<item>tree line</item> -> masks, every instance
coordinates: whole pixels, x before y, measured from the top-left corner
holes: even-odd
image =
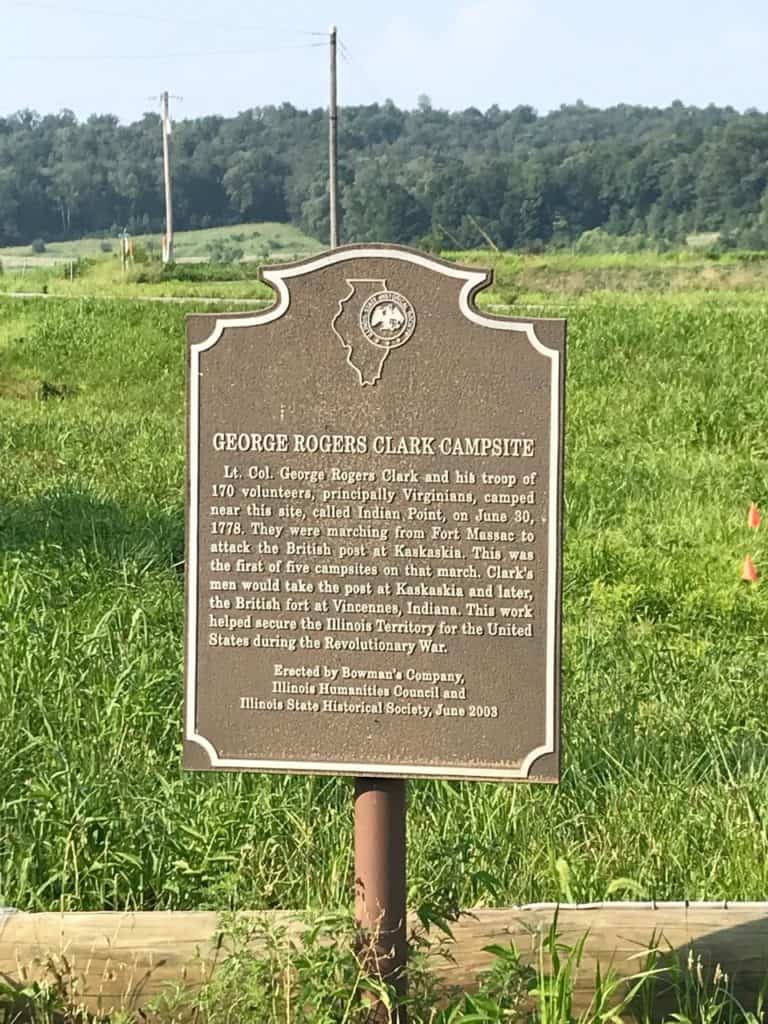
[[[533,250],[550,245],[586,243],[597,229],[613,237],[637,236],[665,246],[679,244],[691,233],[720,232],[723,239],[747,248],[768,248],[768,114],[711,105],[702,109],[675,102],[665,109],[623,105],[600,110],[578,102],[540,116],[531,106],[450,112],[435,108],[422,96],[415,110],[402,110],[391,102],[342,108],[339,123],[341,240],[379,240],[450,249],[492,245]],[[0,245],[25,244],[36,238],[55,240],[98,234],[159,232],[164,222],[160,118],[149,113],[129,125],[108,114],[78,120],[71,111],[42,116],[27,109],[0,119]],[[291,221],[320,240],[328,240],[327,123],[323,109],[301,110],[288,103],[249,109],[234,117],[206,116],[177,122],[172,133],[175,226],[190,229],[250,221]]]

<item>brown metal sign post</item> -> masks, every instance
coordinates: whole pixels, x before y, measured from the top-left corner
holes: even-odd
[[[474,297],[492,279],[489,271],[455,265],[401,246],[350,246],[262,273],[278,294],[274,307],[255,314],[195,315],[189,319],[188,510],[187,521],[185,766],[195,769],[352,775],[356,781],[356,875],[358,915],[364,930],[378,936],[384,974],[401,969],[405,948],[405,778],[556,782],[559,774],[559,707],[564,321],[489,316],[475,308]]]
[[[399,779],[356,778],[355,784],[354,860],[355,866],[355,917],[361,932],[361,958],[370,974],[391,982],[400,994],[405,994],[407,948],[406,915],[406,781]],[[372,1009],[371,1024],[387,1020],[385,1007],[381,1005]],[[402,1012],[397,1021],[406,1022]]]

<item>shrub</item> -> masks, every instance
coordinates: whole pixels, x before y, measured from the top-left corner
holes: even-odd
[[[36,238],[31,245],[32,252],[36,254],[41,254],[46,252],[46,246],[45,241],[41,238]]]
[[[575,242],[573,248],[578,255],[592,255],[626,253],[634,253],[645,251],[648,247],[649,240],[642,234],[614,235],[599,227],[583,232]]]
[[[152,259],[149,248],[146,244],[142,245],[137,244],[134,247],[133,258],[134,264],[148,264]]]
[[[438,231],[433,231],[419,238],[418,243],[419,248],[428,253],[440,254],[442,250],[444,240],[442,234]]]
[[[107,240],[102,240],[100,243],[100,250],[105,253],[111,253],[113,250],[113,246],[111,242]]]
[[[207,244],[207,250],[210,256],[211,261],[219,263],[236,263],[240,261],[244,254],[244,249],[236,244],[224,239],[217,239]]]
[[[227,264],[207,262],[161,264],[156,262],[135,272],[129,279],[139,284],[163,281],[212,282],[235,281],[257,281],[259,277],[259,265],[254,262]]]

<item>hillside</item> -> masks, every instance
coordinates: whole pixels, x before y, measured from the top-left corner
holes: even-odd
[[[541,116],[529,106],[450,112],[433,108],[425,98],[416,110],[401,110],[391,102],[342,109],[339,117],[340,197],[343,239],[420,243],[431,248],[470,248],[492,242],[500,248],[534,249],[573,243],[598,227],[614,237],[652,238],[663,246],[678,245],[692,232],[721,232],[723,244],[768,248],[768,114],[712,106],[702,109],[676,102],[664,109],[625,105],[600,110],[578,102]],[[116,234],[125,226],[134,234],[159,233],[164,219],[160,121],[154,113],[126,126],[106,113],[81,123],[69,112],[43,116],[26,110],[0,119],[0,246]],[[265,221],[294,225],[313,238],[328,239],[326,114],[320,109],[305,111],[285,105],[250,109],[230,118],[213,116],[177,122],[172,137],[175,220],[180,230]]]
[[[279,258],[290,259],[320,251],[323,247],[321,243],[290,224],[268,223],[247,223],[215,228],[181,231],[175,234],[175,254],[178,260],[201,259],[213,259],[218,254],[233,259],[253,260],[267,258]],[[117,237],[91,237],[46,243],[43,258],[33,261],[34,252],[29,244],[0,248],[0,259],[10,265],[26,260],[29,265],[44,264],[52,259],[102,258],[120,250]],[[135,245],[142,247],[150,253],[160,253],[162,236],[156,233],[132,236]]]

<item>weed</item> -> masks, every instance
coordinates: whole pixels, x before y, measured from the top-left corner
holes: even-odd
[[[370,1024],[372,1001],[378,1002],[380,1024],[395,1024],[407,1017],[410,1024],[610,1024],[764,1024],[767,981],[749,1006],[737,1000],[731,982],[718,965],[706,970],[695,953],[662,955],[653,945],[640,970],[625,977],[598,965],[585,981],[584,965],[588,934],[568,945],[557,931],[557,918],[538,940],[532,958],[523,958],[513,946],[492,945],[486,950],[494,959],[467,992],[458,991],[434,972],[434,956],[450,957],[450,943],[429,944],[423,934],[411,936],[408,995],[400,997],[392,986],[368,978],[360,966],[366,952],[359,949],[353,921],[345,914],[325,914],[303,923],[295,921],[282,925],[224,914],[216,941],[217,956],[200,988],[190,988],[180,982],[138,1010],[90,1016],[82,1003],[74,970],[60,959],[49,965],[43,981],[25,981],[18,988],[0,984],[0,1024],[253,1024]]]

